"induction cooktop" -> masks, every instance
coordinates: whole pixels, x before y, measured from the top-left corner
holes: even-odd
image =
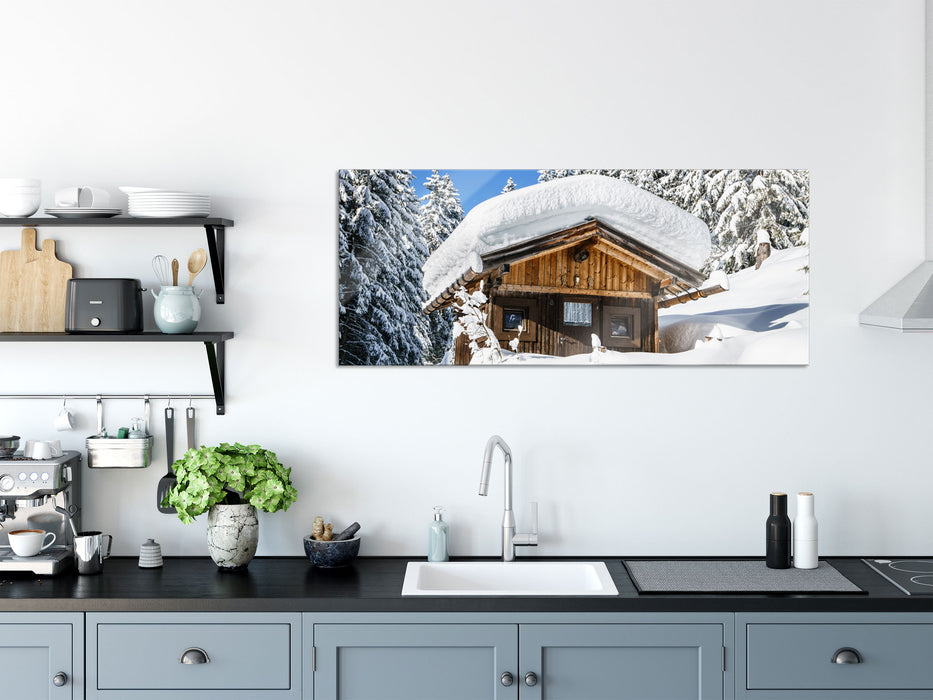
[[[863,559],[862,561],[902,591],[908,595],[933,595],[933,559],[891,558],[893,559]]]

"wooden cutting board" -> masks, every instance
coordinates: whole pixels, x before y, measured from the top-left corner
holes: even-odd
[[[65,328],[65,311],[67,282],[73,275],[72,265],[57,259],[54,240],[46,240],[41,251],[37,249],[37,231],[33,228],[23,228],[21,250],[0,252],[0,332],[63,332]]]

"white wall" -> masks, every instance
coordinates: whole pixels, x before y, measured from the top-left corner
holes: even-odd
[[[259,555],[298,554],[314,515],[363,523],[365,555],[424,555],[432,505],[448,506],[454,555],[496,555],[502,490],[498,461],[489,499],[476,496],[483,445],[497,431],[512,445],[516,459],[515,497],[521,526],[525,500],[540,501],[541,555],[761,555],[769,491],[815,491],[825,554],[928,554],[933,550],[930,414],[932,337],[861,328],[856,314],[917,264],[924,256],[924,5],[922,0],[887,2],[807,0],[752,4],[743,0],[382,2],[48,2],[7,4],[0,9],[3,94],[0,127],[2,175],[42,177],[47,207],[56,188],[72,184],[170,186],[213,194],[216,213],[236,220],[228,235],[227,305],[206,304],[202,329],[233,329],[237,335],[228,345],[228,416],[217,417],[200,401],[202,442],[260,442],[291,467],[301,499],[289,512],[263,516]],[[812,361],[808,368],[337,368],[335,171],[341,167],[554,167],[809,167],[812,180]],[[208,392],[209,378],[199,345],[0,344],[0,392]],[[156,537],[168,555],[205,554],[203,518],[190,527],[155,511],[155,488],[165,466],[161,444],[149,470],[86,470],[85,525],[115,533],[115,551],[134,555],[146,537]],[[82,276],[137,276],[152,286],[151,256],[183,257],[204,242],[198,230],[45,229],[39,235],[59,240],[59,253]],[[51,428],[58,401],[0,401],[0,430],[36,439],[62,437],[67,448],[80,449],[93,424],[93,402],[80,403],[81,429],[57,435]],[[108,425],[125,425],[142,407],[116,401],[107,405]],[[0,228],[0,249],[18,248],[19,231]]]

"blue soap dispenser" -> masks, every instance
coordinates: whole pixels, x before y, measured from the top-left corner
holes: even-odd
[[[429,528],[428,555],[428,561],[435,562],[441,562],[448,561],[448,544],[449,528],[447,523],[442,520],[442,506],[434,506],[434,519]]]

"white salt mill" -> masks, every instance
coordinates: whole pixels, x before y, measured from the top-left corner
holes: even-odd
[[[799,569],[814,569],[818,567],[818,526],[814,512],[814,498],[812,493],[800,491],[797,495],[797,508],[796,515],[793,525],[793,541],[794,545],[793,566]]]

